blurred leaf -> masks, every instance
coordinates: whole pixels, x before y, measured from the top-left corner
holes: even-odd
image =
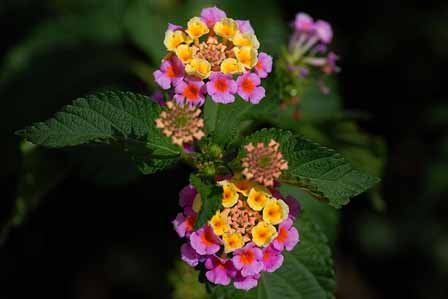
[[[46,149],[38,147],[28,142],[23,142],[20,147],[23,161],[18,184],[15,206],[10,218],[2,225],[0,236],[0,244],[5,242],[9,234],[10,230],[23,224],[29,216],[38,206],[41,202],[42,198],[52,189],[60,183],[68,175],[71,166],[65,154],[61,152],[56,152]]]
[[[280,150],[284,157],[288,162],[288,169],[285,171],[280,179],[281,182],[297,186],[305,190],[318,199],[327,201],[333,207],[338,208],[348,203],[349,199],[369,189],[379,182],[378,178],[370,176],[353,168],[351,164],[339,154],[335,151],[308,140],[298,135],[294,135],[290,132],[276,129],[263,129],[246,138],[244,144],[260,142],[267,143],[272,139],[280,143]],[[242,148],[239,158],[245,156],[246,152]]]
[[[300,237],[300,243],[290,252],[284,252],[284,261],[282,266],[278,270],[273,273],[263,273],[258,283],[258,286],[248,292],[237,290],[232,287],[214,286],[209,288],[212,294],[212,298],[219,299],[271,299],[300,298],[304,299],[325,298],[334,298],[335,284],[335,275],[330,250],[328,246],[326,237],[320,230],[318,226],[312,223],[308,217],[307,213],[303,211],[294,224],[298,230]]]
[[[181,261],[176,262],[174,267],[169,274],[169,281],[173,288],[172,299],[208,299],[209,297],[203,284],[199,283],[198,276],[198,271]]]
[[[20,73],[28,69],[30,62],[42,55],[60,49],[66,49],[88,44],[93,44],[103,46],[115,45],[123,39],[124,33],[122,22],[122,15],[126,5],[125,1],[113,0],[107,1],[108,5],[103,5],[97,10],[91,10],[88,14],[72,15],[68,15],[53,19],[48,19],[43,23],[38,25],[22,42],[9,51],[3,61],[0,73],[0,88],[4,88],[5,84],[16,77]]]

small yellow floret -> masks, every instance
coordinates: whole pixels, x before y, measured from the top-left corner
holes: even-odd
[[[244,246],[243,236],[239,233],[235,232],[236,233],[225,233],[222,238],[223,240],[225,253],[229,253],[234,251]]]
[[[252,188],[249,193],[247,201],[249,207],[256,211],[261,211],[264,207],[269,198],[267,194],[261,190],[257,190],[254,188]]]
[[[228,183],[223,185],[223,189],[222,204],[225,208],[229,208],[234,206],[237,202],[239,198],[239,196],[234,185],[232,183]]]
[[[227,58],[221,63],[220,70],[225,74],[236,74],[243,73],[244,71],[244,66],[235,59],[233,58]]]
[[[268,200],[263,210],[263,220],[274,225],[276,225],[284,221],[288,216],[289,212],[289,208],[287,204],[282,200],[278,200],[274,198]]]
[[[237,47],[233,48],[235,55],[236,56],[238,61],[245,67],[249,69],[253,68],[257,63],[257,56],[258,54],[256,49],[251,47],[244,46],[239,48]]]
[[[216,34],[224,38],[232,40],[238,30],[238,26],[236,22],[232,19],[228,18],[225,18],[220,21],[216,22],[213,29]]]
[[[190,19],[187,25],[187,29],[186,31],[189,35],[191,38],[196,39],[209,32],[209,29],[205,23],[198,17],[192,17],[194,18]]]
[[[184,32],[180,30],[173,31],[169,30],[167,30],[165,34],[164,43],[165,47],[170,51],[174,51],[180,44],[184,43],[188,44],[192,42],[191,38]]]
[[[270,244],[272,240],[276,238],[278,234],[275,227],[272,225],[268,223],[264,222],[259,222],[256,226],[252,228],[252,240],[256,245],[261,247],[265,247]]]
[[[190,75],[191,75],[201,78],[199,79],[204,79],[208,78],[211,72],[211,65],[207,60],[198,58],[193,58],[190,62],[190,63],[186,65],[185,71]]]
[[[192,60],[194,55],[196,51],[196,49],[187,45],[183,44],[182,44],[178,46],[175,51],[177,56],[181,61],[183,64],[187,64],[188,63]]]
[[[259,48],[260,44],[257,38],[254,34],[250,32],[242,33],[239,30],[235,35],[232,41],[234,45],[241,47],[246,46],[257,49]]]
[[[209,222],[215,234],[219,236],[223,235],[223,234],[229,230],[229,226],[226,220],[226,217],[219,212],[221,211],[217,211],[216,213]]]

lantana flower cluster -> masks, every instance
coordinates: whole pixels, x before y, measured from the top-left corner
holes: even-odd
[[[249,21],[245,20],[235,20],[228,18],[225,12],[216,7],[202,9],[200,17],[194,17],[189,20],[186,27],[170,24],[165,34],[164,45],[169,52],[163,60],[159,70],[154,72],[154,79],[163,90],[174,89],[173,100],[180,104],[187,104],[191,106],[199,106],[204,104],[207,93],[214,102],[226,104],[234,102],[236,93],[244,100],[254,104],[259,103],[265,95],[265,90],[261,85],[261,79],[266,78],[272,69],[272,57],[263,52],[259,52],[260,44]]]
[[[256,286],[262,272],[274,272],[282,265],[284,258],[282,254],[283,250],[292,251],[299,241],[299,234],[293,223],[299,212],[299,206],[297,201],[291,197],[284,198],[275,188],[268,189],[252,181],[236,178],[230,178],[216,182],[222,189],[222,196],[220,208],[204,226],[196,230],[193,229],[197,214],[201,210],[202,201],[199,195],[192,185],[187,186],[181,191],[179,204],[183,208],[183,212],[178,214],[173,223],[176,231],[185,241],[181,248],[182,260],[192,267],[198,266],[204,268],[207,281],[219,285],[228,285],[233,282],[234,287],[239,289],[248,290]]]
[[[293,23],[294,31],[290,39],[289,46],[288,69],[292,72],[301,77],[308,77],[313,70],[318,70],[322,75],[320,82],[321,91],[328,94],[329,90],[325,85],[322,79],[333,73],[341,71],[336,64],[338,57],[334,52],[327,50],[333,38],[333,31],[331,25],[327,22],[323,20],[314,20],[307,13],[299,12],[296,17]]]

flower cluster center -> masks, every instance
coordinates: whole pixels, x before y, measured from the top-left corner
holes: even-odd
[[[239,199],[236,205],[230,208],[226,208],[222,211],[223,216],[227,217],[227,222],[230,228],[228,232],[234,233],[236,232],[241,234],[245,243],[251,239],[250,237],[252,228],[262,219],[262,215],[258,212],[250,208],[245,200]]]

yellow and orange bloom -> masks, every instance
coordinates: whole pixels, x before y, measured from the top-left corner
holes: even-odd
[[[220,211],[217,211],[216,213],[209,222],[214,232],[217,236],[221,236],[222,235],[229,230],[229,227],[227,223],[226,217],[223,215],[222,215]]]
[[[287,204],[282,200],[274,199],[276,198],[272,198],[267,201],[263,210],[263,220],[268,223],[275,225],[276,225],[282,222],[287,219],[289,212],[289,208]]]
[[[188,22],[186,31],[191,38],[195,40],[208,33],[209,29],[205,23],[198,17],[193,17]]]
[[[234,184],[227,182],[223,184],[223,190],[222,203],[223,207],[228,208],[229,208],[235,205],[239,198],[239,196],[236,189]]]
[[[225,74],[240,74],[244,72],[244,66],[234,58],[227,58],[222,62],[220,67],[220,71]]]
[[[226,39],[232,40],[238,30],[238,26],[236,22],[232,19],[228,18],[225,18],[220,21],[216,22],[213,28],[215,33],[219,36],[220,36]]]
[[[266,204],[269,199],[269,195],[265,192],[261,190],[257,190],[256,188],[252,188],[249,193],[248,195],[247,202],[250,207],[254,210],[256,211],[260,211],[264,208]]]
[[[260,48],[260,44],[257,38],[254,34],[250,32],[242,33],[239,30],[235,35],[232,41],[234,45],[235,45],[239,47],[250,47],[256,49]]]
[[[179,45],[183,43],[190,44],[192,41],[190,37],[184,32],[180,30],[170,31],[172,30],[167,30],[165,34],[164,44],[168,51],[174,51]]]
[[[224,251],[225,253],[229,253],[234,251],[244,246],[244,243],[243,238],[241,234],[237,232],[233,232],[235,233],[225,233],[222,238],[223,239],[224,247]]]
[[[274,240],[277,236],[277,230],[272,224],[264,222],[259,222],[252,230],[252,239],[254,243],[258,246],[263,247],[265,247],[270,244],[272,240]]]
[[[254,67],[257,63],[257,56],[258,54],[256,49],[251,47],[245,46],[239,48],[237,47],[234,48],[234,52],[237,59],[239,63],[241,63],[245,68],[250,69]]]
[[[180,61],[184,64],[190,63],[194,56],[196,51],[198,51],[196,49],[185,44],[180,44],[175,50],[175,52]]]
[[[187,74],[203,79],[208,78],[211,72],[211,66],[209,62],[207,60],[199,58],[194,58],[189,62],[191,63],[187,64],[185,70]]]

